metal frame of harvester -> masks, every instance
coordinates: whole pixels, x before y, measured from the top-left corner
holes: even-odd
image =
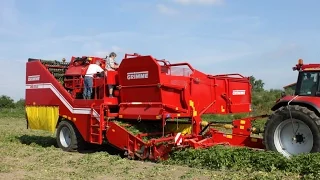
[[[32,129],[38,129],[56,132],[58,146],[66,151],[73,151],[85,147],[87,143],[98,144],[107,143],[123,151],[130,158],[148,159],[152,160],[167,159],[169,153],[175,149],[188,148],[206,148],[221,144],[254,148],[276,150],[285,154],[289,152],[294,155],[293,151],[282,151],[278,142],[288,142],[279,138],[277,143],[275,139],[278,125],[286,118],[283,114],[289,101],[294,107],[290,112],[292,117],[302,117],[301,113],[308,113],[315,121],[305,120],[312,129],[312,137],[317,138],[320,134],[314,125],[319,121],[318,117],[311,113],[310,107],[314,107],[314,113],[318,114],[317,103],[310,97],[297,97],[293,100],[291,96],[286,96],[279,100],[272,110],[278,109],[273,116],[264,115],[233,120],[232,124],[221,125],[233,131],[229,134],[213,128],[214,123],[201,120],[202,114],[226,114],[251,112],[251,87],[249,78],[236,74],[208,75],[197,70],[187,63],[179,63],[173,64],[164,60],[158,60],[149,55],[144,56],[137,54],[126,54],[117,71],[106,71],[104,75],[95,75],[93,89],[93,99],[82,99],[83,79],[88,64],[100,61],[105,67],[105,59],[97,57],[72,57],[70,62],[47,61],[39,59],[29,59],[26,65],[26,115],[28,127]],[[256,128],[252,127],[252,122],[257,119],[269,117],[263,139],[255,137],[251,134],[259,133]],[[131,124],[137,125],[142,124],[147,127],[146,132],[135,134],[128,130]],[[115,98],[107,97],[107,85],[113,85],[117,87],[114,91]],[[318,142],[315,138],[312,147],[314,152],[319,150]],[[300,134],[294,140],[303,138],[306,142],[306,137]],[[303,67],[300,61],[296,69]],[[278,115],[282,113],[282,119]],[[297,144],[303,144],[303,140]],[[300,151],[308,151],[308,148]]]

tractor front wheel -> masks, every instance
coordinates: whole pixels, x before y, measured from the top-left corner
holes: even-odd
[[[300,106],[296,105],[290,105],[292,106],[282,107],[276,111],[270,117],[267,122],[265,126],[264,137],[264,143],[267,150],[276,151],[282,154],[287,157],[304,153],[320,152],[320,118],[312,111],[305,107]]]

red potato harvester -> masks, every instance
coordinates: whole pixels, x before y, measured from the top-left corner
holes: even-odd
[[[286,96],[284,93],[271,110],[275,111],[271,116],[264,115],[233,120],[231,124],[221,124],[220,126],[232,130],[232,133],[226,133],[213,128],[217,122],[206,122],[201,119],[202,114],[231,114],[251,112],[251,88],[250,79],[239,74],[208,75],[195,69],[189,63],[179,63],[173,64],[164,60],[158,60],[149,55],[126,54],[119,67],[116,71],[105,71],[105,73],[94,76],[93,95],[91,99],[81,99],[84,85],[83,78],[89,64],[100,60],[103,69],[107,60],[97,57],[72,57],[70,62],[35,59],[29,58],[26,64],[26,115],[28,128],[56,132],[57,145],[65,151],[72,151],[82,148],[88,143],[97,144],[107,143],[123,151],[131,159],[141,159],[160,160],[167,159],[170,152],[176,149],[187,148],[207,148],[221,144],[235,146],[239,146],[277,151],[287,156],[305,152],[316,152],[320,151],[319,114],[319,76],[320,64],[314,64],[304,65],[301,59],[294,69],[299,71],[296,87],[295,96]],[[262,132],[252,126],[252,122],[258,119],[268,118],[262,139],[252,135]],[[129,131],[130,124],[144,125],[146,132],[135,134]],[[109,98],[108,85],[115,85],[114,98]],[[309,85],[305,84],[305,76],[309,77],[314,78]]]

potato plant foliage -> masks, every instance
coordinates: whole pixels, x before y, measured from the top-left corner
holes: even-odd
[[[184,165],[195,168],[201,168],[213,170],[242,170],[263,171],[267,172],[280,171],[296,173],[300,173],[299,174],[309,178],[320,178],[320,154],[310,153],[312,154],[305,154],[293,157],[289,159],[276,152],[264,151],[260,151],[254,150],[247,148],[233,148],[227,147],[218,146],[208,149],[194,150],[196,149],[187,149],[173,152],[169,160],[163,163],[170,164],[175,164]]]

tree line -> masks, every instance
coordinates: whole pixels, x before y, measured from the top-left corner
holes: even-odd
[[[250,78],[250,82],[252,86],[252,101],[253,111],[259,114],[264,113],[268,114],[271,110],[271,108],[276,102],[276,100],[280,98],[282,93],[284,92],[288,95],[293,95],[295,90],[291,89],[285,89],[287,90],[281,89],[272,89],[266,90],[264,87],[265,83],[260,79],[256,79],[255,77],[251,76]]]
[[[12,98],[6,95],[1,95],[0,98],[0,109],[11,108],[23,108],[25,104],[25,100],[23,99],[21,99],[15,102]]]

